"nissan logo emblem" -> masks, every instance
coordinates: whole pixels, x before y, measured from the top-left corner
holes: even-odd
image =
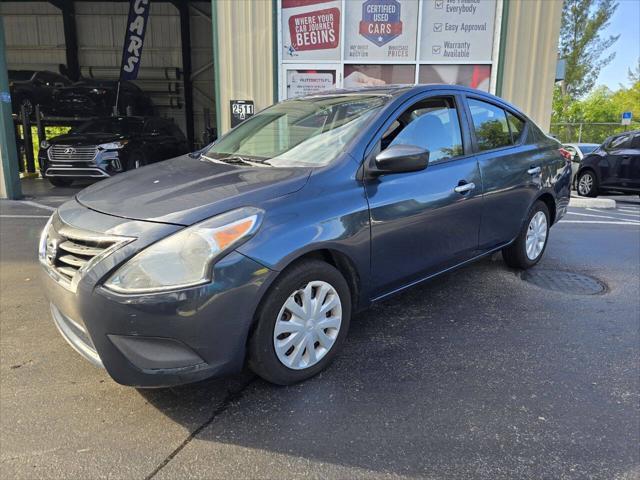
[[[76,153],[76,149],[72,147],[68,147],[64,149],[64,154],[71,155],[75,154]]]

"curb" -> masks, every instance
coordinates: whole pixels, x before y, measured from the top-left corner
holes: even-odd
[[[616,201],[612,199],[599,198],[579,197],[572,196],[570,199],[569,207],[588,208],[612,209],[616,209]]]

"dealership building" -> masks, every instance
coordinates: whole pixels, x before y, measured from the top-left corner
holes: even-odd
[[[173,119],[195,149],[271,103],[328,89],[399,83],[438,83],[461,84],[488,91],[516,104],[545,130],[549,128],[562,8],[562,0],[222,0],[200,1],[176,0],[130,0],[147,5],[149,9],[137,77],[134,81],[154,103],[156,115]],[[66,74],[71,80],[88,79],[117,80],[120,76],[130,1],[30,0],[0,2],[3,35],[0,80],[2,115],[0,196],[12,198],[20,196],[18,148],[14,147],[19,114],[12,115],[6,72],[48,70]]]

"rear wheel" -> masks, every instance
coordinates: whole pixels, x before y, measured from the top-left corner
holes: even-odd
[[[73,180],[65,178],[57,177],[47,177],[47,179],[53,186],[58,187],[67,187],[71,185],[73,181]]]
[[[341,348],[348,331],[351,312],[350,290],[342,274],[333,266],[318,260],[305,260],[284,271],[267,293],[257,314],[257,324],[249,342],[249,365],[253,371],[266,380],[276,384],[287,385],[302,381],[315,375],[327,367]]]
[[[537,201],[533,206],[522,230],[514,242],[510,245],[502,250],[502,254],[505,261],[510,267],[514,268],[527,269],[537,264],[542,257],[548,241],[550,224],[550,218],[548,209],[545,203],[541,201]]]
[[[598,190],[597,179],[594,173],[590,170],[584,170],[579,176],[577,183],[577,190],[579,195],[589,197],[596,197],[598,194]]]

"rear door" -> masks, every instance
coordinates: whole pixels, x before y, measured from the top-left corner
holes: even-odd
[[[492,103],[485,98],[468,95],[467,98],[472,127],[472,135],[482,178],[482,186],[484,194],[479,240],[479,249],[484,250],[494,248],[515,238],[519,232],[531,205],[540,187],[540,179],[545,157],[534,145],[528,145],[525,140],[528,134],[525,120],[502,105]]]
[[[609,158],[608,159],[614,174],[608,183],[603,185],[625,189],[631,189],[640,188],[640,133],[632,132],[628,134],[617,138],[611,142]]]
[[[472,153],[465,114],[461,104],[462,98],[456,94],[437,94],[423,95],[409,102],[389,119],[366,162],[371,161],[376,154],[392,145],[414,145],[426,148],[430,151],[429,166],[423,171],[381,175],[366,181],[365,186],[370,209],[371,225],[371,262],[374,297],[377,297],[468,259],[475,255],[478,244],[478,234],[482,200],[481,181],[477,162]]]

